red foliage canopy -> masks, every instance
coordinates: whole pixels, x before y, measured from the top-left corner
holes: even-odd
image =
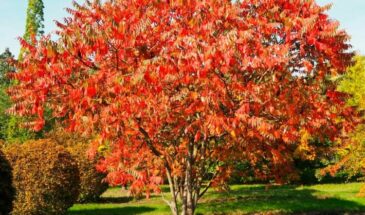
[[[334,139],[340,135],[342,130],[351,128],[351,124],[346,119],[352,112],[344,108],[343,95],[335,91],[335,86],[327,77],[343,73],[350,63],[352,55],[348,50],[348,36],[344,31],[338,30],[338,23],[329,19],[325,12],[328,8],[319,6],[312,0],[245,0],[238,2],[227,0],[108,0],[88,3],[69,10],[71,17],[66,19],[64,24],[59,23],[59,40],[54,42],[45,37],[34,46],[23,44],[30,52],[17,66],[19,72],[14,76],[19,83],[9,91],[16,104],[11,111],[33,117],[32,126],[38,131],[44,124],[44,108],[52,109],[54,117],[60,118],[69,129],[87,134],[99,134],[92,146],[94,153],[101,145],[107,149],[106,157],[99,167],[112,172],[109,179],[121,183],[138,178],[167,175],[171,181],[178,180],[176,189],[191,179],[191,184],[180,189],[200,189],[207,174],[211,172],[217,184],[229,175],[229,168],[233,162],[240,160],[250,161],[253,166],[260,165],[255,171],[262,176],[269,172],[278,177],[291,170],[283,167],[291,161],[304,133],[322,139]],[[156,180],[151,180],[146,184],[154,184]],[[205,192],[197,191],[196,197]]]

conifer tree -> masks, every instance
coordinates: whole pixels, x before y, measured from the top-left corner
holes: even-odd
[[[44,23],[43,25],[44,18],[44,14],[43,9],[44,11],[44,5],[42,0],[29,0],[28,3],[27,15],[26,22],[26,26],[25,33],[23,37],[23,38],[29,42],[31,38],[32,35],[39,37],[40,36],[44,33]]]
[[[39,38],[44,32],[44,23],[43,25],[44,17],[44,11],[43,13],[44,7],[43,0],[28,0],[28,4],[26,20],[25,32],[23,36],[23,39],[29,43],[31,43],[33,35],[37,38]],[[23,47],[20,51],[19,58],[17,59],[21,60],[23,57],[25,51]]]

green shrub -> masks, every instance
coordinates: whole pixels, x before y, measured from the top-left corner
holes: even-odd
[[[86,153],[89,145],[89,139],[78,136],[80,135],[72,134],[68,133],[59,128],[54,130],[53,132],[49,134],[50,138],[54,139],[58,143],[64,146],[71,154],[77,162],[79,168],[80,174],[80,194],[77,202],[92,202],[98,200],[103,193],[107,190],[108,184],[103,181],[106,175],[97,171],[95,167],[98,161],[99,157],[89,158]]]
[[[70,206],[71,207],[78,197],[80,179],[77,164],[70,154],[65,148],[50,140],[46,139],[47,140],[28,141],[21,145],[13,144],[7,148],[6,153],[13,168],[14,184],[16,191],[16,197],[14,204],[13,215],[54,215],[65,214]]]
[[[12,203],[14,199],[15,191],[12,184],[12,170],[10,165],[4,154],[0,150],[0,215],[8,215],[12,209]]]

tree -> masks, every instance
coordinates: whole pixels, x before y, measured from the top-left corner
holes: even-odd
[[[43,25],[44,17],[44,11],[43,13],[44,7],[43,0],[28,0],[28,4],[26,20],[25,32],[23,38],[25,40],[30,43],[35,39],[38,38],[38,39],[43,35],[44,31],[44,23]],[[22,48],[19,55],[19,60],[22,60],[25,51],[27,51]]]
[[[363,56],[356,56],[355,59],[355,65],[349,68],[347,73],[341,77],[340,78],[340,82],[338,88],[339,91],[344,92],[352,96],[347,100],[348,104],[349,105],[358,108],[359,111],[364,111],[365,109],[365,57]]]
[[[365,170],[365,125],[364,121],[365,101],[365,56],[357,56],[354,58],[355,64],[348,69],[347,73],[339,77],[338,91],[350,94],[347,101],[347,105],[356,108],[363,115],[360,115],[360,122],[354,131],[348,134],[348,138],[346,140],[342,141],[337,144],[338,154],[338,162],[334,165],[332,165],[325,169],[325,172],[329,171],[332,175],[341,170],[345,170],[348,174],[350,178],[359,174],[364,174]],[[363,186],[360,192],[361,196],[365,194],[365,186]]]
[[[107,178],[111,184],[132,183],[132,188],[144,191],[156,190],[162,176],[168,179],[172,200],[166,200],[174,214],[193,214],[199,200],[209,187],[222,185],[229,177],[234,163],[241,160],[248,161],[254,169],[257,176],[262,178],[271,173],[280,183],[293,173],[292,163],[294,154],[311,157],[317,150],[309,142],[314,136],[320,140],[333,140],[341,137],[342,131],[352,129],[352,108],[344,108],[345,94],[337,92],[335,83],[330,80],[331,75],[342,74],[351,63],[347,33],[338,29],[338,23],[331,20],[325,13],[327,7],[320,7],[312,0],[270,0],[266,1],[248,0],[234,2],[227,0],[186,1],[108,0],[103,2],[95,0],[68,10],[71,15],[64,23],[59,23],[58,40],[53,41],[46,37],[34,45],[22,41],[24,46],[31,51],[17,66],[19,73],[13,74],[18,83],[9,92],[16,103],[10,111],[17,114],[30,116],[32,120],[28,125],[39,131],[44,125],[44,108],[50,108],[68,130],[96,137],[89,151],[90,156],[101,152],[105,158],[99,162],[98,169],[110,172]],[[181,200],[181,209],[176,203]]]
[[[23,142],[35,136],[33,132],[25,128],[21,125],[24,120],[19,117],[14,116],[10,116],[5,111],[10,108],[12,104],[10,99],[6,91],[11,85],[11,79],[8,77],[15,72],[15,68],[13,67],[14,57],[10,50],[6,49],[0,56],[0,139],[4,140],[8,143]]]
[[[9,87],[10,83],[10,79],[8,75],[9,73],[14,71],[14,69],[11,65],[11,61],[13,60],[13,56],[9,49],[7,49],[1,54],[0,55],[0,112],[2,113],[0,117],[1,117],[1,123],[0,127],[3,128],[0,130],[3,130],[4,125],[3,123],[6,117],[7,116],[3,113],[10,107],[10,101],[9,97],[6,92],[7,87]]]
[[[8,48],[6,48],[4,52],[1,54],[0,55],[0,85],[3,86],[7,86],[10,84],[10,80],[8,76],[6,75],[10,72],[14,72],[14,68],[11,66],[11,62],[14,58],[13,54],[12,54]]]
[[[0,55],[0,139],[5,140],[7,135],[6,136],[6,131],[8,127],[9,121],[11,117],[10,116],[6,114],[6,110],[11,107],[11,102],[9,97],[6,91],[10,84],[10,79],[8,76],[9,72],[15,70],[13,69],[10,62],[13,58],[13,56],[8,48]]]
[[[43,9],[44,11],[44,5],[42,0],[29,0],[28,3],[27,13],[26,22],[26,29],[23,38],[29,42],[31,41],[31,36],[35,36],[39,38],[42,34],[43,36],[44,30],[43,32],[44,26],[43,22],[44,20],[44,14]]]
[[[7,143],[19,142],[23,142],[23,141],[28,139],[33,136],[31,132],[27,129],[21,127],[21,121],[19,117],[13,116],[9,116],[5,111],[12,106],[11,101],[6,91],[9,87],[11,85],[11,81],[8,75],[12,73],[16,70],[12,65],[14,61],[14,57],[8,48],[0,56],[0,140],[6,140]]]

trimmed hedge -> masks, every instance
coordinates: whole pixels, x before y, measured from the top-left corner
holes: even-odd
[[[11,212],[12,208],[12,203],[14,199],[15,194],[15,190],[12,184],[12,170],[10,165],[8,161],[2,151],[0,151],[0,215],[7,215]]]
[[[59,215],[66,214],[68,208],[72,206],[77,199],[79,192],[80,177],[77,164],[71,155],[64,147],[60,146],[52,140],[46,139],[47,140],[28,141],[21,145],[12,145],[6,150],[6,154],[13,168],[14,184],[16,191],[16,198],[14,202],[14,207],[12,215]]]
[[[89,158],[86,153],[89,146],[89,138],[85,138],[78,135],[66,132],[60,128],[58,128],[48,135],[49,137],[55,140],[59,144],[65,147],[69,151],[76,161],[78,165],[80,173],[80,194],[77,202],[93,202],[97,201],[100,197],[108,188],[108,184],[104,182],[105,174],[97,171],[95,167],[98,161],[99,157]]]

